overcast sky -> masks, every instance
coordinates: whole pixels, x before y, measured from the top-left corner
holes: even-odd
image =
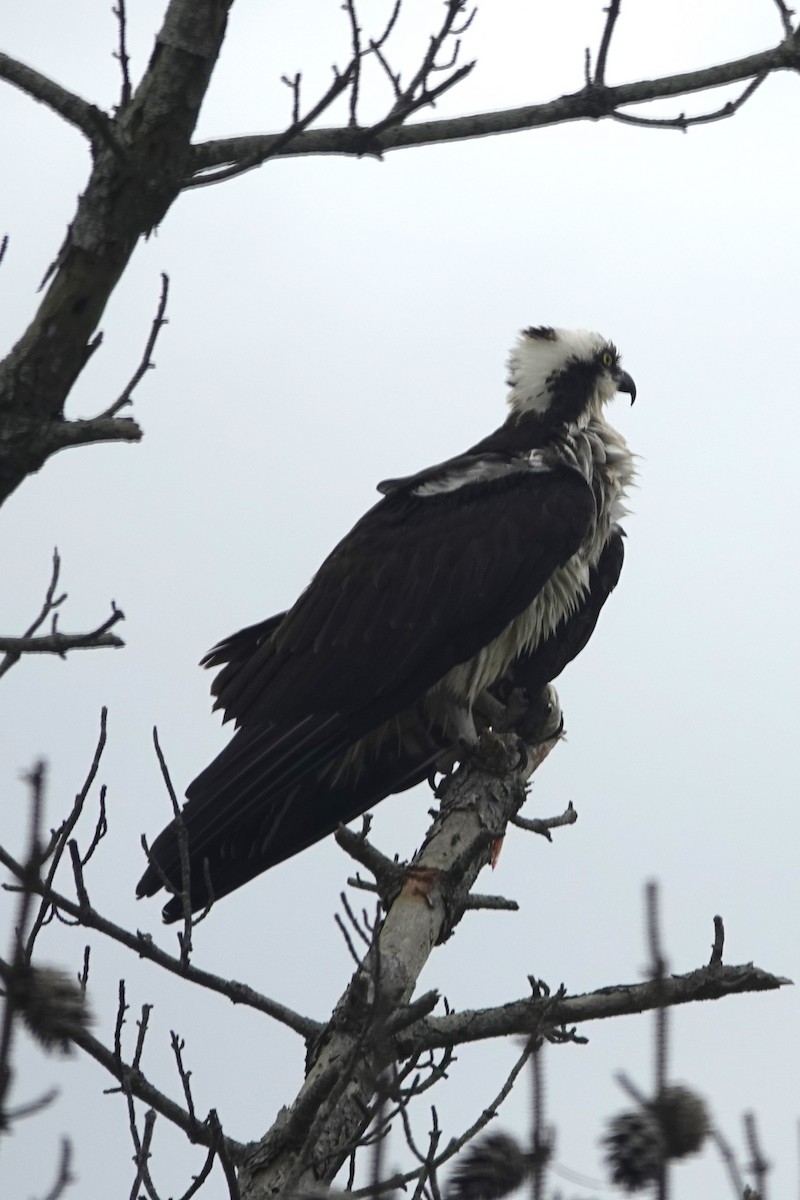
[[[750,961],[791,978],[800,974],[796,756],[798,299],[797,209],[800,84],[788,75],[769,80],[735,119],[681,134],[589,123],[355,161],[334,158],[278,161],[231,183],[186,194],[134,258],[103,319],[104,341],[69,401],[69,415],[93,416],[116,398],[140,357],[165,270],[171,277],[169,321],[134,406],[144,442],[63,452],[5,504],[0,525],[0,633],[19,634],[41,605],[55,544],[63,559],[63,630],[84,631],[102,621],[112,597],[125,611],[124,649],[21,662],[2,680],[0,766],[4,842],[20,848],[27,795],[19,776],[40,755],[50,762],[49,820],[57,823],[87,773],[104,703],[111,735],[99,779],[108,785],[110,834],[88,880],[94,904],[120,922],[175,945],[160,924],[160,903],[134,901],[142,831],[153,837],[170,815],[149,739],[154,723],[181,791],[226,741],[196,661],[220,636],[290,605],[326,553],[375,498],[375,484],[458,453],[504,419],[505,356],[520,327],[540,323],[596,328],[617,342],[640,393],[632,410],[621,399],[609,413],[640,457],[623,576],[589,647],[558,684],[569,736],[538,774],[527,815],[553,815],[573,800],[581,819],[551,844],[514,830],[493,876],[479,886],[517,898],[521,913],[470,915],[427,967],[420,986],[439,988],[458,1009],[522,997],[529,972],[574,992],[640,979],[647,960],[642,921],[643,882],[659,879],[671,969],[682,973],[707,962],[715,912],[727,922],[726,962]],[[112,1040],[118,978],[128,979],[130,1052],[141,1003],[155,1004],[143,1068],[179,1099],[168,1030],[183,1035],[199,1112],[217,1106],[226,1131],[241,1140],[259,1137],[302,1080],[301,1040],[218,997],[197,993],[106,944],[95,943],[90,990],[99,1036]],[[323,1020],[348,980],[352,964],[332,919],[350,864],[330,840],[221,901],[196,934],[196,962]],[[707,1095],[720,1128],[742,1153],[741,1113],[755,1110],[773,1172],[771,1196],[797,1194],[798,996],[789,990],[673,1012],[671,1075]],[[36,308],[38,283],[61,242],[90,163],[83,139],[42,107],[3,84],[0,90],[0,228],[11,240],[0,274],[0,345],[10,348]],[[348,26],[335,0],[268,4],[238,0],[198,137],[282,129],[291,100],[279,76],[303,69],[310,99],[348,57]],[[21,1042],[18,1103],[57,1083],[62,1096],[48,1112],[19,1125],[2,1149],[0,1188],[4,1197],[41,1196],[51,1184],[62,1132],[74,1140],[75,1196],[127,1196],[134,1173],[123,1101],[101,1095],[109,1080],[91,1060],[51,1061]],[[547,99],[581,87],[584,46],[600,38],[601,3],[538,4],[493,0],[481,10],[463,48],[480,66],[437,110],[443,116]],[[766,1],[627,2],[608,66],[611,84],[688,69],[763,49],[781,37],[776,5]],[[557,1163],[587,1181],[603,1179],[598,1146],[604,1119],[625,1105],[615,1071],[650,1087],[652,1019],[640,1016],[586,1028],[591,1043],[548,1051],[548,1117],[558,1126]],[[110,0],[4,0],[1,48],[107,108],[119,91]],[[518,1051],[515,1045],[465,1049],[437,1103],[447,1136],[475,1119]],[[423,787],[379,806],[373,836],[386,853],[413,854],[428,825],[429,793]],[[152,1168],[163,1195],[180,1194],[203,1159],[158,1120]],[[675,1200],[730,1194],[712,1149],[674,1173]],[[164,4],[143,0],[129,6],[133,74],[143,71]],[[59,926],[42,941],[40,957],[78,971],[86,935]],[[398,63],[410,69],[427,33],[424,4],[415,5],[398,40]],[[497,1125],[526,1130],[528,1089],[520,1086]],[[367,95],[377,117],[387,104],[380,90]],[[569,1199],[598,1191],[570,1181]],[[203,1195],[225,1194],[217,1175]]]

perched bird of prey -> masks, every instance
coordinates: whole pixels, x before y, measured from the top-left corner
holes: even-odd
[[[208,902],[208,880],[217,899],[350,821],[387,796],[425,780],[447,756],[476,740],[475,723],[486,727],[514,687],[534,697],[585,645],[623,564],[621,518],[635,468],[625,441],[605,420],[604,408],[617,392],[637,393],[614,345],[597,333],[535,326],[523,331],[509,357],[509,415],[497,430],[462,454],[412,475],[380,483],[381,498],[334,549],[291,609],[221,641],[202,661],[221,668],[213,684],[216,705],[237,727],[231,742],[189,787],[183,813],[190,863],[190,900],[194,910]],[[181,888],[179,841],[174,820],[156,839],[137,894],[154,895],[166,879]],[[164,908],[165,921],[177,919],[182,911],[180,896],[173,896]]]

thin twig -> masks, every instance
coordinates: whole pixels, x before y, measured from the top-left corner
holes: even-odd
[[[55,596],[60,574],[61,560],[56,547],[53,552],[51,575],[42,606],[38,614],[28,627],[22,636],[23,640],[32,637],[51,613],[67,599],[67,593]],[[8,671],[20,657],[21,651],[13,655],[8,653],[0,663],[0,677]]]
[[[5,653],[6,657],[0,665],[3,673],[24,654],[52,654],[64,658],[69,651],[79,649],[122,648],[125,644],[121,638],[108,632],[113,626],[125,619],[125,613],[111,600],[112,612],[110,617],[94,630],[81,634],[67,634],[56,630],[50,634],[33,637],[0,637],[0,651]],[[12,661],[6,662],[9,657]]]
[[[61,1140],[61,1148],[56,1178],[50,1190],[40,1200],[59,1200],[69,1186],[77,1181],[71,1170],[72,1160],[72,1147],[69,1139],[64,1136]]]
[[[43,762],[38,762],[27,776],[31,795],[28,839],[25,859],[17,874],[23,886],[19,899],[9,960],[10,972],[19,971],[29,962],[26,946],[26,933],[42,860],[41,828],[43,818],[45,767]],[[4,1128],[7,1119],[6,1110],[6,1100],[12,1080],[11,1054],[16,1006],[12,987],[6,986],[2,1017],[0,1021],[0,1131]]]
[[[111,1049],[85,1029],[75,1031],[73,1042],[97,1062],[119,1083],[119,1087],[106,1089],[107,1093],[118,1092],[129,1093],[153,1109],[181,1130],[194,1142],[208,1147],[215,1142],[215,1136],[208,1122],[199,1123],[191,1118],[189,1113],[153,1085],[140,1070],[119,1059],[115,1051]],[[240,1160],[244,1148],[242,1144],[231,1138],[225,1137],[224,1144],[231,1159]]]
[[[196,1115],[190,1081],[192,1072],[184,1066],[182,1052],[185,1047],[185,1042],[173,1029],[170,1033],[171,1044],[183,1090],[188,1112],[192,1121],[196,1122]]]
[[[673,118],[657,118],[637,117],[632,114],[615,111],[609,114],[614,121],[636,126],[679,130],[685,133],[690,127],[712,123],[734,116],[756,91],[768,76],[768,72],[763,72],[750,81],[736,100],[726,102],[720,108],[707,113],[689,117],[682,113]]]
[[[710,1134],[720,1153],[730,1178],[733,1193],[737,1200],[741,1200],[745,1191],[744,1179],[731,1146],[721,1133],[715,1129],[711,1129]]]
[[[83,855],[81,861],[82,866],[85,867],[91,859],[101,841],[106,835],[108,831],[108,826],[106,812],[106,801],[107,787],[104,783],[100,788],[99,797],[99,810],[94,832],[87,851]]]
[[[605,86],[605,74],[607,58],[615,26],[619,13],[621,0],[610,0],[606,11],[607,16],[598,53],[594,75],[593,85],[599,88]]]
[[[510,823],[522,829],[542,835],[549,841],[553,842],[549,830],[574,824],[578,818],[578,814],[570,800],[566,810],[558,816],[547,818],[524,818],[518,815],[511,818]]]
[[[664,983],[667,972],[667,963],[662,951],[658,903],[659,899],[657,882],[651,881],[646,886],[646,918],[647,940],[650,956],[650,974],[661,1000],[655,1011],[655,1076],[654,1097],[661,1098],[667,1086],[669,1011],[664,995]],[[668,1200],[669,1190],[669,1165],[666,1158],[662,1156],[657,1181],[657,1200]]]
[[[150,1155],[150,1149],[156,1117],[155,1111],[150,1109],[145,1113],[144,1124],[144,1133],[140,1141],[135,1122],[135,1115],[131,1096],[130,1101],[130,1126],[135,1149],[134,1160],[137,1168],[136,1175],[131,1190],[129,1200],[137,1200],[140,1185],[143,1184],[152,1200],[154,1200],[154,1190],[149,1173],[148,1162]]]
[[[532,1046],[530,1040],[515,1063],[500,1090],[475,1121],[458,1138],[451,1138],[444,1150],[434,1159],[434,1165],[437,1170],[453,1157],[495,1117],[504,1100],[508,1097],[520,1073],[524,1068],[532,1052]],[[397,1174],[383,1181],[378,1190],[380,1194],[400,1188],[418,1179],[421,1171],[426,1168],[421,1167],[402,1174]],[[366,1197],[376,1193],[371,1186],[356,1190],[352,1193],[354,1197]]]
[[[97,775],[107,741],[107,707],[102,707],[100,717],[100,728],[92,760],[82,787],[75,797],[71,811],[51,839],[44,856],[45,860],[49,860],[49,866],[43,884],[48,888],[52,885],[71,835],[82,813],[86,799]],[[51,911],[50,901],[43,898],[27,940],[26,952],[29,959],[32,955],[35,943],[41,928],[46,924]],[[79,895],[77,916],[84,907],[89,908],[88,897],[84,906]]]
[[[545,1121],[545,1084],[542,1057],[544,1043],[542,1039],[535,1039],[530,1061],[532,1094],[531,1099],[532,1121],[531,1142],[532,1162],[533,1166],[531,1178],[532,1200],[544,1200],[545,1169],[551,1156],[551,1145]]]
[[[132,1069],[139,1071],[149,1022],[149,1018],[153,1005],[144,1003],[142,1006],[140,1019],[137,1022],[138,1032],[136,1045],[131,1064]]]
[[[121,1041],[122,1039],[122,1030],[125,1023],[125,1013],[127,1009],[125,982],[121,979],[118,986],[118,1000],[117,1015],[115,1023],[114,1040],[114,1056],[117,1063],[121,1068],[123,1062]]]
[[[354,127],[358,126],[357,114],[360,89],[361,66],[363,54],[361,43],[361,31],[355,6],[354,0],[345,0],[343,7],[347,14],[350,25],[352,48],[352,60],[353,68],[349,102],[349,124]]]
[[[289,128],[279,135],[265,148],[242,160],[215,172],[196,175],[187,179],[184,185],[185,189],[209,185],[229,179],[256,168],[283,151],[327,109],[340,94],[349,86],[354,68],[352,62],[342,74],[334,69],[334,80],[319,102],[303,117],[294,120]]]
[[[223,177],[222,173],[211,174],[214,167],[228,163],[227,169],[245,169],[277,153],[289,156],[335,154],[358,157],[370,153],[378,158],[391,151],[551,126],[560,123],[610,118],[636,122],[618,110],[627,106],[703,92],[723,85],[746,81],[781,71],[800,70],[800,41],[796,36],[766,50],[705,68],[599,89],[589,86],[542,103],[406,125],[396,124],[369,145],[362,132],[347,126],[308,130],[285,144],[283,134],[258,134],[241,137],[217,139],[196,145],[192,150],[193,169],[199,182],[213,182]],[[719,115],[729,115],[725,109]],[[673,122],[671,128],[681,128]]]
[[[301,73],[297,72],[294,76],[290,77],[286,75],[281,76],[281,82],[285,84],[292,92],[292,123],[295,124],[300,120],[300,104],[302,77]]]
[[[793,10],[788,7],[783,0],[774,0],[779,12],[784,34],[787,39],[792,37],[794,33],[792,22],[792,18],[795,14]]]
[[[191,872],[188,834],[165,758],[160,745],[157,727],[153,727],[153,741],[161,772],[171,802],[178,846],[180,867],[180,895],[182,907],[183,929],[178,935],[181,961],[185,968],[189,965],[192,946],[192,930],[193,924],[191,894]],[[176,894],[176,890],[161,872],[163,885],[172,894]],[[148,860],[153,862],[152,856],[148,853]]]
[[[112,55],[120,63],[121,77],[120,101],[118,111],[124,110],[130,102],[132,94],[131,80],[129,70],[130,59],[127,52],[126,37],[127,24],[126,17],[125,0],[117,0],[117,6],[111,10],[117,19],[119,35],[118,44],[118,50]]]
[[[139,956],[153,962],[170,972],[183,977],[201,986],[225,996],[235,1004],[242,1004],[264,1013],[295,1031],[308,1041],[314,1039],[323,1028],[321,1024],[263,995],[247,985],[234,980],[225,979],[191,965],[185,966],[182,961],[159,948],[148,934],[140,932],[133,933],[103,916],[95,909],[82,910],[78,904],[41,881],[34,881],[34,891],[59,910],[78,921],[83,927],[93,929],[134,951]],[[25,877],[25,867],[0,845],[0,861],[19,881]]]
[[[754,1113],[748,1112],[743,1117],[746,1141],[750,1158],[747,1170],[753,1175],[756,1189],[761,1200],[767,1200],[766,1183],[771,1164],[765,1158],[759,1141],[756,1118]]]
[[[720,915],[715,915],[713,919],[714,927],[714,939],[710,958],[709,962],[709,966],[722,965],[725,933],[723,920]]]
[[[115,417],[121,409],[131,404],[133,393],[147,371],[155,367],[152,356],[161,330],[168,322],[165,316],[169,292],[169,276],[162,271],[161,276],[161,290],[156,315],[153,320],[148,338],[140,361],[130,380],[117,400],[94,419],[101,420]],[[124,0],[118,1],[124,14]]]

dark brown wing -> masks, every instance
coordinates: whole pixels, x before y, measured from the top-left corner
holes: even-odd
[[[270,719],[283,722],[301,719],[309,714],[358,713],[369,707],[375,710],[375,725],[425,691],[453,666],[472,657],[531,602],[553,572],[576,552],[594,519],[594,504],[589,487],[577,472],[563,470],[521,472],[495,482],[461,487],[445,494],[420,497],[407,492],[392,493],[374,507],[328,557],[310,585],[269,638],[261,642],[247,662],[238,660],[222,670],[214,686],[218,706],[241,724]]]
[[[594,499],[582,476],[565,468],[552,471],[524,471],[439,494],[416,496],[409,489],[392,492],[373,508],[330,555],[304,594],[287,614],[233,636],[210,653],[210,662],[226,662],[214,685],[219,707],[240,726],[232,741],[189,787],[183,817],[189,842],[193,907],[205,901],[204,865],[208,868],[214,894],[220,896],[329,833],[338,822],[352,819],[390,792],[418,781],[437,752],[436,744],[397,748],[395,761],[378,761],[361,776],[333,783],[330,770],[343,753],[389,717],[409,707],[454,666],[471,658],[532,601],[554,570],[577,550],[594,520]],[[181,870],[174,822],[156,840],[151,853],[160,870],[178,884]],[[162,884],[158,868],[149,866],[138,886],[139,895],[152,895]],[[164,909],[166,920],[180,915],[180,902],[172,899]]]

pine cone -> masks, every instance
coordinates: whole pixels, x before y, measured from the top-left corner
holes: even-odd
[[[448,1200],[498,1200],[518,1188],[523,1182],[530,1169],[530,1156],[525,1153],[517,1141],[509,1135],[496,1133],[477,1140],[470,1146],[455,1167],[448,1182],[447,1193]]]
[[[710,1119],[705,1103],[697,1094],[682,1086],[669,1086],[650,1106],[659,1121],[665,1138],[665,1153],[667,1158],[681,1158],[698,1151],[702,1146],[710,1130]]]
[[[72,1048],[71,1040],[74,1035],[86,1029],[93,1019],[80,986],[67,974],[58,968],[25,966],[14,966],[6,983],[15,1008],[20,1012],[27,1028],[46,1050],[56,1050],[65,1055],[70,1053]]]
[[[646,1109],[621,1113],[610,1121],[609,1132],[603,1140],[610,1169],[612,1181],[631,1193],[646,1189],[657,1179],[665,1157],[666,1141],[660,1124],[655,1114]]]

